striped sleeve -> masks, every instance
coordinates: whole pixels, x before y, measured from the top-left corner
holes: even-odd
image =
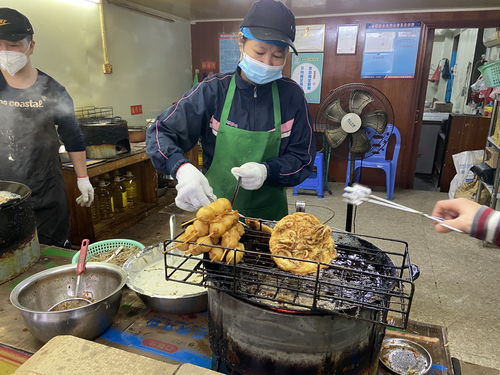
[[[478,211],[475,216],[473,222],[471,230],[471,236],[494,244],[500,247],[500,212],[485,206],[482,206]]]

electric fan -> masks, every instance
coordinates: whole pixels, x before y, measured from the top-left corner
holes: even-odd
[[[388,123],[393,123],[394,116],[392,106],[386,96],[376,88],[365,84],[352,83],[343,85],[331,91],[327,98],[320,104],[315,123],[315,131],[324,135],[323,146],[326,158],[326,170],[328,168],[331,155],[337,158],[347,158],[349,164],[350,176],[348,183],[350,187],[354,178],[354,161],[376,154],[390,138],[379,135],[384,133]],[[352,222],[352,205],[348,205],[346,224],[346,231],[350,231]]]

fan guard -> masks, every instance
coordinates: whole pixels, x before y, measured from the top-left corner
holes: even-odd
[[[383,133],[388,123],[393,123],[393,108],[386,96],[376,88],[365,84],[351,83],[339,87],[330,92],[329,96],[321,103],[315,122],[315,131],[323,133],[328,146],[333,149],[339,148],[344,142],[348,142],[348,149],[351,158],[360,158],[369,156],[376,153],[378,149],[384,146],[380,141],[374,142],[365,133],[364,128],[372,128],[379,134]]]

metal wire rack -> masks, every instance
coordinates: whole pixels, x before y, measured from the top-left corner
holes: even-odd
[[[105,107],[85,106],[83,107],[79,107],[75,108],[75,115],[78,120],[92,121],[93,120],[100,120],[104,118],[114,118],[113,111],[113,107],[109,106]]]
[[[170,252],[169,249],[182,241],[170,240],[164,242],[166,279],[188,284],[203,286],[225,292],[251,303],[282,312],[310,314],[337,314],[389,326],[403,328],[407,326],[409,313],[414,292],[415,266],[410,263],[408,244],[403,241],[364,235],[356,235],[334,230],[333,235],[336,244],[337,258],[329,264],[277,255],[272,255],[269,250],[269,233],[262,231],[262,224],[274,226],[274,222],[256,220],[260,222],[258,229],[246,228],[241,240],[245,246],[245,250],[232,249],[214,245],[227,251],[244,252],[241,263],[231,263],[211,262],[207,253],[201,258],[176,250]],[[295,262],[306,262],[316,264],[316,272],[308,275],[298,275],[283,271],[276,266],[273,257],[289,259]],[[382,251],[367,240],[379,242],[392,251]],[[186,268],[186,263],[190,258],[198,261],[194,268]],[[202,282],[192,282],[194,275],[203,275]]]

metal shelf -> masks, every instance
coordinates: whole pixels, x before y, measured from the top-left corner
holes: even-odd
[[[492,145],[498,150],[500,150],[500,146],[495,143],[491,136],[488,136],[487,141]]]
[[[490,192],[491,196],[489,207],[495,209],[497,201],[500,198],[498,193],[500,181],[500,168],[497,167],[494,179],[493,185],[489,185],[480,180],[481,182],[478,186],[476,197],[477,202],[481,194],[482,189],[485,188]],[[486,142],[486,146],[492,146],[498,151],[500,151],[500,146],[493,140],[492,135],[494,134],[498,116],[500,115],[498,106],[500,98],[499,94],[495,99],[489,127],[488,136]],[[497,162],[497,166],[500,159],[500,153]],[[483,162],[486,158],[486,154],[483,158]]]

